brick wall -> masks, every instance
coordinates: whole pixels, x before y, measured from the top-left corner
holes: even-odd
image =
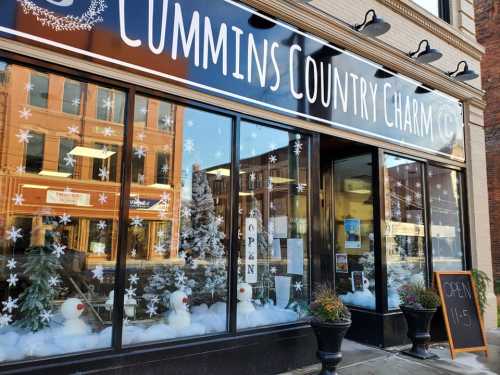
[[[487,106],[484,115],[489,195],[490,208],[493,272],[496,280],[500,280],[500,0],[475,0],[476,36],[478,40],[486,49],[486,53],[483,58],[482,65],[482,81],[483,89],[486,90]]]

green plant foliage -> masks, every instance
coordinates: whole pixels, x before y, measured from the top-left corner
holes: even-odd
[[[434,289],[428,288],[422,283],[411,283],[403,285],[399,290],[399,293],[402,305],[416,309],[433,309],[437,308],[440,304],[440,300],[439,296]]]
[[[309,309],[313,317],[323,322],[330,322],[349,321],[351,316],[351,315],[347,307],[342,303],[341,299],[337,296],[333,287],[329,284],[321,284],[316,289],[314,296],[314,301],[310,304]]]
[[[51,249],[46,247],[33,247],[26,250],[26,260],[23,271],[24,276],[29,280],[31,285],[20,295],[21,304],[20,305],[20,312],[23,313],[23,319],[19,320],[17,324],[21,327],[36,332],[44,328],[49,326],[49,320],[43,319],[41,315],[43,311],[51,311],[54,299],[58,293],[59,288],[49,285],[49,277],[57,275],[58,270],[62,269],[59,259],[52,253]]]
[[[482,271],[477,269],[473,269],[472,274],[475,284],[479,302],[481,312],[483,316],[487,305],[487,290],[489,285],[491,281],[487,275]]]

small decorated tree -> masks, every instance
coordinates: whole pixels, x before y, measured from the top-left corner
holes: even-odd
[[[26,252],[27,258],[24,267],[24,274],[31,284],[20,296],[21,303],[20,308],[23,318],[16,323],[23,328],[29,329],[34,333],[44,328],[49,326],[52,307],[54,299],[57,295],[59,288],[55,285],[50,285],[50,279],[57,276],[57,271],[62,269],[59,259],[53,254],[52,250],[46,247],[31,247]]]

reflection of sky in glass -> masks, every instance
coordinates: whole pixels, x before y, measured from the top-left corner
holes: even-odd
[[[410,165],[414,163],[415,163],[415,161],[402,158],[395,156],[386,156],[385,160],[385,164],[386,168],[390,169],[391,168],[403,165]]]
[[[428,11],[437,16],[439,15],[439,1],[437,0],[412,0],[412,1]]]
[[[289,133],[285,131],[282,131],[260,125],[249,123],[241,123],[240,140],[240,154],[242,159],[248,158],[267,153],[271,151],[289,146]]]
[[[183,192],[184,199],[191,197],[191,175],[193,171],[193,165],[198,165],[201,170],[206,170],[218,166],[230,163],[231,157],[231,128],[232,122],[231,118],[192,108],[185,108],[183,126],[183,143],[182,178],[184,187]]]

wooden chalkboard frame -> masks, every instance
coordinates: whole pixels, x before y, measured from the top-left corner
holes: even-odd
[[[451,357],[455,360],[456,353],[465,352],[484,352],[486,357],[488,357],[488,346],[484,328],[483,319],[481,312],[475,283],[471,271],[437,271],[433,273],[435,274],[436,285],[441,300],[441,304],[450,348]],[[474,298],[474,302],[479,320],[482,338],[485,344],[484,346],[464,348],[455,348],[454,346],[452,334],[446,307],[446,302],[444,297],[444,293],[439,275],[465,275],[469,277],[472,286]]]

